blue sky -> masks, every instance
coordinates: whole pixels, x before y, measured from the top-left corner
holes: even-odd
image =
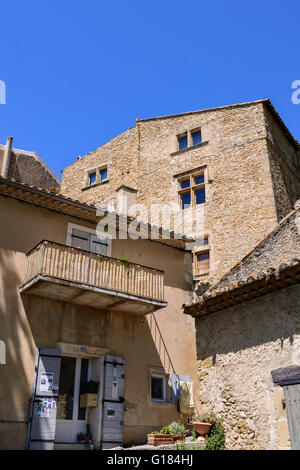
[[[0,77],[6,84],[6,105],[0,105],[0,143],[4,144],[8,135],[14,135],[14,147],[36,151],[57,175],[79,155],[83,155],[135,124],[135,119],[190,111],[269,97],[294,136],[300,141],[300,105],[291,104],[292,82],[300,79],[299,38],[300,2],[275,0],[225,1],[130,0],[104,1],[100,0],[22,1],[11,0],[1,3],[0,48],[1,52]]]

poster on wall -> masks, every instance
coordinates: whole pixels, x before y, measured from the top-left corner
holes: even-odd
[[[54,373],[43,373],[41,374],[40,385],[40,392],[49,392],[53,390],[53,383]]]

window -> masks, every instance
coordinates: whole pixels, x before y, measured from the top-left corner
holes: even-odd
[[[103,182],[107,180],[107,168],[102,168],[104,169],[100,169],[100,182]]]
[[[177,136],[177,140],[178,146],[177,150],[183,150],[194,146],[199,145],[202,143],[202,133],[200,128],[192,130],[189,130],[184,133],[178,134]]]
[[[178,179],[178,189],[181,209],[186,209],[190,207],[205,203],[206,201],[205,176],[204,170],[201,172],[193,172],[188,175]]]
[[[94,173],[90,173],[89,176],[89,186],[91,186],[95,184],[96,182],[96,172],[92,172]]]
[[[151,375],[151,397],[152,401],[158,401],[162,402],[166,401],[166,378],[164,375],[152,374]]]
[[[183,134],[182,134],[178,136],[177,135],[178,143],[178,148],[179,150],[183,150],[183,149],[187,148],[188,144],[188,142],[187,133]]]
[[[106,167],[96,169],[92,170],[87,173],[87,180],[86,185],[83,189],[87,187],[94,186],[94,185],[108,181],[108,168]]]
[[[208,273],[210,269],[210,250],[209,245],[208,236],[205,236],[202,243],[202,248],[195,253],[194,258],[194,274],[197,275],[201,274]]]
[[[108,239],[98,238],[96,234],[90,233],[84,230],[72,229],[71,242],[71,246],[98,254],[106,255],[107,253]]]
[[[193,147],[195,145],[201,144],[202,141],[201,130],[199,130],[191,133],[192,135],[192,143]]]

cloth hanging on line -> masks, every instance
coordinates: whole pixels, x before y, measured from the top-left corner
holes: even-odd
[[[180,411],[185,414],[190,414],[194,412],[194,408],[193,389],[193,382],[188,382],[180,381],[180,395],[179,399],[180,407]]]

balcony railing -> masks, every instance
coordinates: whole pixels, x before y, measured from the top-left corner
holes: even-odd
[[[45,276],[82,285],[105,289],[163,302],[164,298],[164,275],[163,271],[118,259],[109,257],[72,247],[44,240],[35,247],[27,254],[28,260],[24,286],[38,276]]]

